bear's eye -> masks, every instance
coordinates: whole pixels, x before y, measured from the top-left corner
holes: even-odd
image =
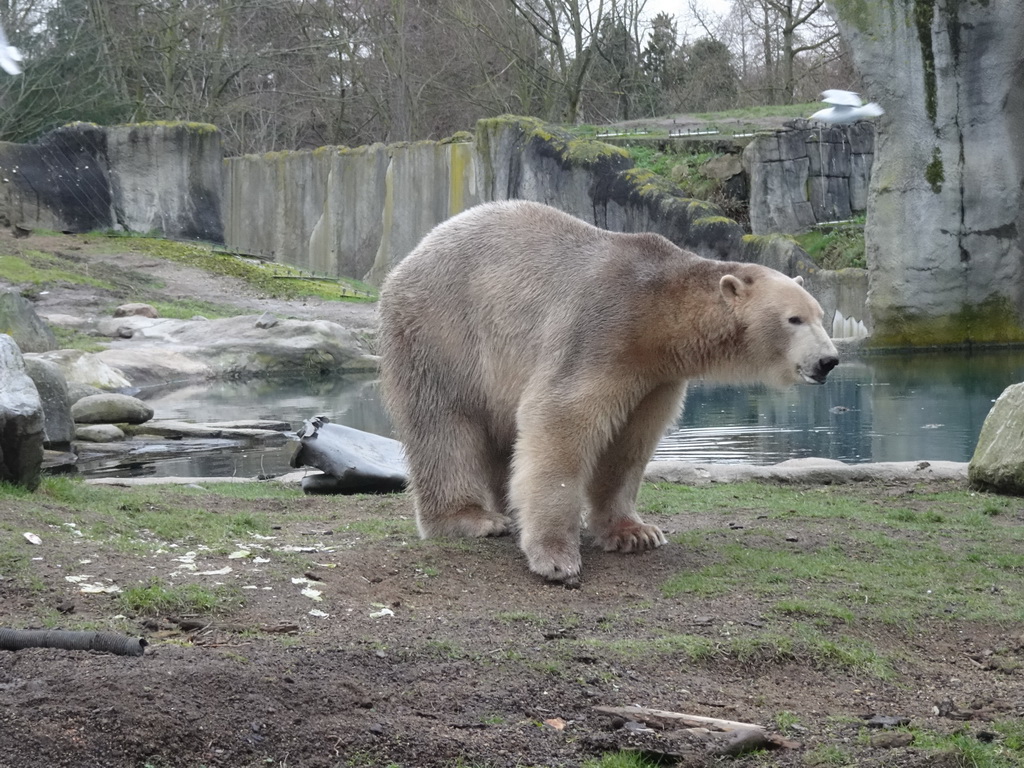
[[[801,325],[803,322],[802,318],[798,316],[792,316],[788,318],[788,322],[793,325]]]

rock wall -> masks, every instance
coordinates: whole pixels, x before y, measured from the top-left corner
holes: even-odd
[[[277,260],[320,274],[360,278],[376,284],[438,223],[480,202],[516,198],[547,202],[613,232],[654,231],[706,257],[762,263],[806,279],[809,288],[832,294],[832,278],[820,273],[790,237],[748,235],[713,204],[683,197],[678,189],[663,178],[635,167],[627,151],[596,141],[573,138],[530,118],[506,117],[479,121],[474,135],[462,134],[446,141],[285,152],[221,159],[220,139],[212,126],[189,124],[152,124],[110,127],[76,124],[56,130],[32,145],[0,145],[0,215],[13,225],[77,232],[110,228],[225,243],[233,251]],[[835,308],[824,301],[829,324]]]
[[[829,4],[871,96],[887,110],[878,125],[877,157],[869,191],[866,243],[870,280],[869,307],[874,323],[874,343],[891,346],[1024,341],[1024,145],[1024,2],[980,3],[909,0],[869,3],[858,0],[830,0]]]
[[[284,152],[225,159],[224,164],[225,213],[225,240],[228,247],[241,252],[280,260],[310,271],[379,282],[396,259],[404,257],[430,228],[452,215],[481,201],[477,188],[472,144],[460,142],[420,142],[387,146],[377,144],[357,148],[325,147],[310,151]]]
[[[757,135],[743,150],[743,166],[748,178],[751,230],[756,234],[801,232],[820,222],[843,220],[866,211],[869,184],[874,157],[875,127],[869,121],[843,127],[804,127]]]
[[[52,131],[33,144],[0,143],[0,218],[14,226],[76,232],[109,229],[162,235],[169,238],[224,242],[221,220],[221,134],[211,125],[186,123],[150,124],[104,127],[77,122]]]
[[[474,135],[443,143],[427,142],[357,148],[330,148],[225,159],[225,242],[231,249],[278,259],[315,271],[379,281],[436,223],[483,201],[522,198],[552,204],[598,226],[617,231],[655,231],[689,249],[710,257],[754,261],[769,256],[793,274],[806,274],[813,268],[793,241],[744,237],[743,229],[710,203],[684,198],[674,186],[651,173],[634,168],[627,151],[598,142],[563,136],[533,119],[508,117],[479,121]]]

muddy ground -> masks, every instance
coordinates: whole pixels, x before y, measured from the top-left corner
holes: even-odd
[[[710,598],[691,591],[666,597],[666,580],[717,562],[719,544],[751,533],[798,552],[828,545],[854,548],[851,520],[778,516],[775,510],[750,505],[722,513],[659,509],[646,514],[676,540],[653,553],[626,556],[585,549],[583,586],[575,591],[548,585],[528,572],[512,538],[471,541],[418,541],[408,497],[305,497],[268,491],[262,498],[240,498],[209,486],[162,491],[125,488],[109,513],[75,501],[82,493],[0,494],[0,614],[2,626],[114,631],[148,639],[144,657],[49,649],[0,651],[0,767],[75,766],[580,766],[621,749],[634,749],[664,764],[762,766],[958,766],[963,755],[917,743],[884,748],[863,720],[874,715],[906,718],[914,729],[940,735],[961,732],[973,743],[995,736],[991,724],[1024,718],[1022,616],[1008,612],[1004,621],[969,621],[941,613],[915,625],[823,619],[818,628],[826,637],[868,645],[891,665],[891,675],[755,641],[751,654],[737,654],[731,639],[785,637],[794,619],[773,609],[779,598],[756,583]],[[675,733],[644,729],[598,712],[595,707],[632,705],[761,724],[787,741],[782,749],[740,757],[708,757],[701,743]],[[136,254],[109,251],[96,257],[161,276],[168,295],[216,298],[296,316],[317,313],[343,320],[347,310],[268,301],[234,286]],[[252,521],[254,527],[207,549],[184,535],[167,541],[145,527],[113,535],[116,515],[157,512],[165,507]],[[192,584],[228,597],[211,611],[127,609],[121,593],[85,593],[83,582],[118,588]],[[835,494],[927,512],[922,495],[936,490],[962,499],[963,486],[902,483],[795,489],[799,493]],[[40,301],[48,311],[73,312],[136,298],[52,286]],[[1014,502],[996,524],[1020,529],[1024,505]],[[792,583],[793,594],[807,594],[815,585]],[[35,532],[43,543],[29,544],[24,532]],[[712,651],[690,654],[687,643]],[[62,249],[78,242],[55,237]]]

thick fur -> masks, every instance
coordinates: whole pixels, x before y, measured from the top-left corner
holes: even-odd
[[[576,582],[581,571],[580,538],[583,519],[605,550],[642,551],[666,543],[661,530],[640,520],[634,505],[644,469],[666,427],[678,416],[688,380],[698,377],[786,385],[802,380],[821,382],[837,361],[836,350],[823,329],[821,307],[795,280],[763,266],[705,260],[654,234],[621,234],[601,230],[548,206],[521,200],[480,205],[436,227],[390,274],[381,291],[380,336],[383,392],[408,458],[421,536],[496,536],[510,531],[512,510],[518,517],[520,544],[533,571],[555,581]]]

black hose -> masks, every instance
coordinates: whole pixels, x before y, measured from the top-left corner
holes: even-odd
[[[93,650],[129,656],[142,656],[147,643],[144,638],[137,638],[106,632],[98,632],[59,630],[23,630],[0,628],[0,650],[16,651],[33,647],[56,648],[64,650]]]

